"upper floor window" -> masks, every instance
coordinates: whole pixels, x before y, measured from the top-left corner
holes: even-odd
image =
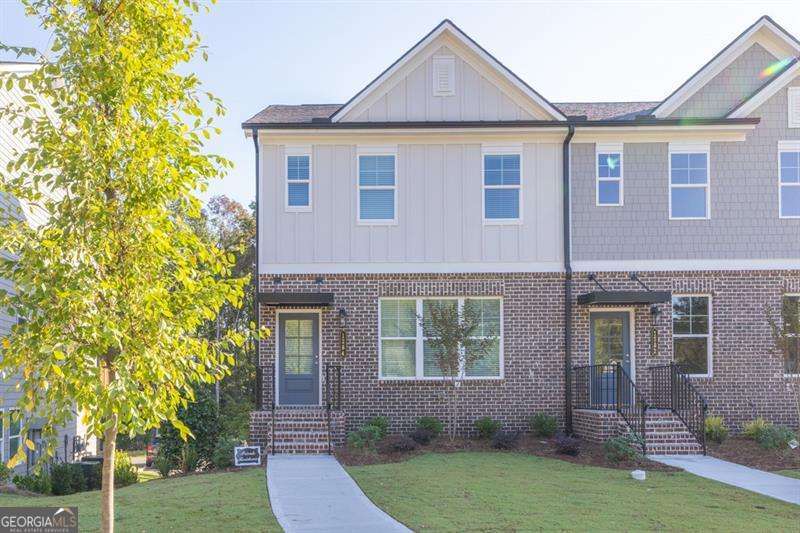
[[[295,155],[291,153],[295,151],[287,147],[287,153],[286,162],[287,166],[286,195],[286,207],[288,211],[309,211],[311,208],[311,157],[309,153]]]
[[[788,128],[800,128],[800,87],[789,87],[787,91],[788,117]]]
[[[521,219],[521,153],[483,153],[483,185],[484,223],[519,223]]]
[[[782,305],[782,319],[784,323],[783,330],[788,342],[786,347],[787,351],[784,358],[784,372],[787,374],[800,374],[800,295],[784,295]]]
[[[779,206],[781,218],[800,218],[800,142],[796,149],[779,150],[779,160],[780,166],[779,175]]]
[[[596,206],[619,206],[623,205],[623,179],[622,160],[623,152],[622,145],[604,145],[598,144],[596,147]]]
[[[672,299],[673,357],[674,361],[680,366],[682,371],[688,374],[702,376],[711,376],[711,310],[710,297],[706,295],[675,295]]]
[[[377,154],[373,155],[358,155],[358,222],[366,224],[391,224],[396,223],[396,210],[397,206],[396,189],[396,156],[392,154]]]
[[[694,151],[674,150],[671,146],[669,163],[670,173],[670,219],[709,219],[709,151]]]

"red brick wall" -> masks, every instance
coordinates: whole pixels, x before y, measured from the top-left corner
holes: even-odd
[[[543,411],[562,419],[564,406],[563,381],[563,278],[556,274],[467,274],[463,275],[328,275],[320,285],[314,282],[316,276],[282,276],[281,284],[274,284],[271,276],[261,276],[261,291],[308,292],[328,292],[336,295],[333,307],[322,310],[321,363],[336,362],[342,363],[342,407],[345,412],[348,431],[376,415],[389,415],[393,431],[411,431],[417,417],[429,415],[445,418],[446,410],[442,381],[382,381],[378,379],[378,298],[385,296],[431,297],[438,296],[503,296],[504,330],[504,378],[500,380],[470,380],[462,386],[460,393],[463,415],[460,426],[463,430],[471,430],[473,421],[483,415],[501,419],[507,429],[526,429],[528,417],[537,411]],[[343,360],[339,357],[338,308],[346,309],[348,317],[348,356]],[[262,366],[273,366],[275,350],[274,337],[261,343],[260,358]],[[261,325],[275,329],[275,308],[261,306]],[[270,372],[264,372],[263,397],[266,406],[272,390]]]
[[[314,283],[317,276],[283,275],[281,284],[274,284],[272,276],[261,275],[261,290],[281,292],[316,291],[335,294],[335,304],[322,312],[321,362],[342,363],[343,406],[348,431],[375,415],[389,415],[394,431],[410,431],[416,418],[425,415],[446,416],[446,406],[439,381],[379,381],[378,376],[378,298],[385,296],[431,297],[436,296],[503,296],[505,379],[466,382],[460,391],[465,413],[460,421],[461,430],[472,430],[472,420],[486,415],[501,419],[508,429],[527,429],[527,417],[540,410],[556,416],[563,424],[563,276],[559,274],[518,274],[325,275],[321,284]],[[733,430],[758,415],[783,424],[797,425],[797,418],[779,354],[775,351],[764,309],[765,303],[777,307],[784,292],[800,293],[800,271],[726,271],[722,272],[639,272],[639,276],[651,289],[711,294],[712,298],[713,377],[692,379],[708,400],[710,412],[722,415]],[[662,313],[653,319],[648,305],[634,306],[636,384],[646,396],[649,392],[649,365],[668,363],[672,357],[670,303],[657,306]],[[573,303],[573,364],[589,363],[589,308]],[[607,290],[642,289],[624,273],[598,273],[598,279]],[[348,316],[348,356],[342,361],[339,355],[338,308],[346,309]],[[274,365],[275,344],[271,337],[260,345],[260,362],[265,368]],[[573,296],[597,289],[584,273],[574,274]],[[261,306],[261,325],[275,328],[275,308]],[[266,406],[272,390],[271,372],[264,372],[263,397]],[[658,331],[658,349],[651,355],[651,325]]]

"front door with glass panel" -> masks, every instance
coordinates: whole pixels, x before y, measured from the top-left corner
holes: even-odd
[[[591,378],[591,400],[593,405],[600,408],[615,403],[617,384],[616,368],[619,363],[627,374],[631,377],[631,367],[629,325],[629,314],[625,312],[599,312],[590,314],[590,349],[592,369]]]
[[[310,313],[286,313],[279,315],[278,378],[279,394],[278,400],[281,405],[319,405],[319,346],[318,325],[319,315]]]

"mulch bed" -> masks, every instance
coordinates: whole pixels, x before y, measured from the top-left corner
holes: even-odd
[[[568,456],[557,452],[554,439],[542,438],[525,435],[520,438],[518,448],[512,453],[522,453],[570,462],[576,464],[626,470],[641,469],[651,471],[675,472],[679,469],[651,461],[644,458],[635,461],[611,462],[606,459],[602,444],[585,441],[581,443],[580,453],[576,456]],[[426,452],[444,453],[465,452],[463,451],[478,452],[509,453],[493,449],[489,442],[484,440],[457,438],[451,441],[448,437],[443,436],[436,439],[430,444],[409,452],[398,452],[381,450],[380,444],[375,451],[352,450],[346,447],[335,449],[335,456],[345,465],[355,466],[401,462]]]
[[[800,447],[793,449],[771,450],[762,448],[756,441],[743,437],[730,437],[721,444],[707,443],[707,450],[708,455],[758,469],[769,471],[796,469],[800,469]]]

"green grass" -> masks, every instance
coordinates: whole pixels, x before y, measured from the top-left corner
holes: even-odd
[[[116,530],[120,532],[198,531],[277,532],[281,531],[270,510],[266,489],[264,470],[260,467],[242,471],[197,475],[149,481],[116,490]],[[99,530],[100,492],[94,491],[65,496],[25,496],[0,494],[0,506],[78,506],[79,528],[81,532]]]
[[[687,473],[648,472],[645,482],[632,480],[628,471],[583,466],[561,461],[514,453],[455,453],[451,454],[426,454],[401,463],[346,468],[370,498],[387,512],[414,530],[456,531],[461,530],[484,531],[535,530],[647,530],[796,531],[800,518],[800,507],[703,479]]]
[[[800,479],[800,469],[794,469],[790,470],[785,470],[774,472],[776,473],[784,476],[796,478]]]

